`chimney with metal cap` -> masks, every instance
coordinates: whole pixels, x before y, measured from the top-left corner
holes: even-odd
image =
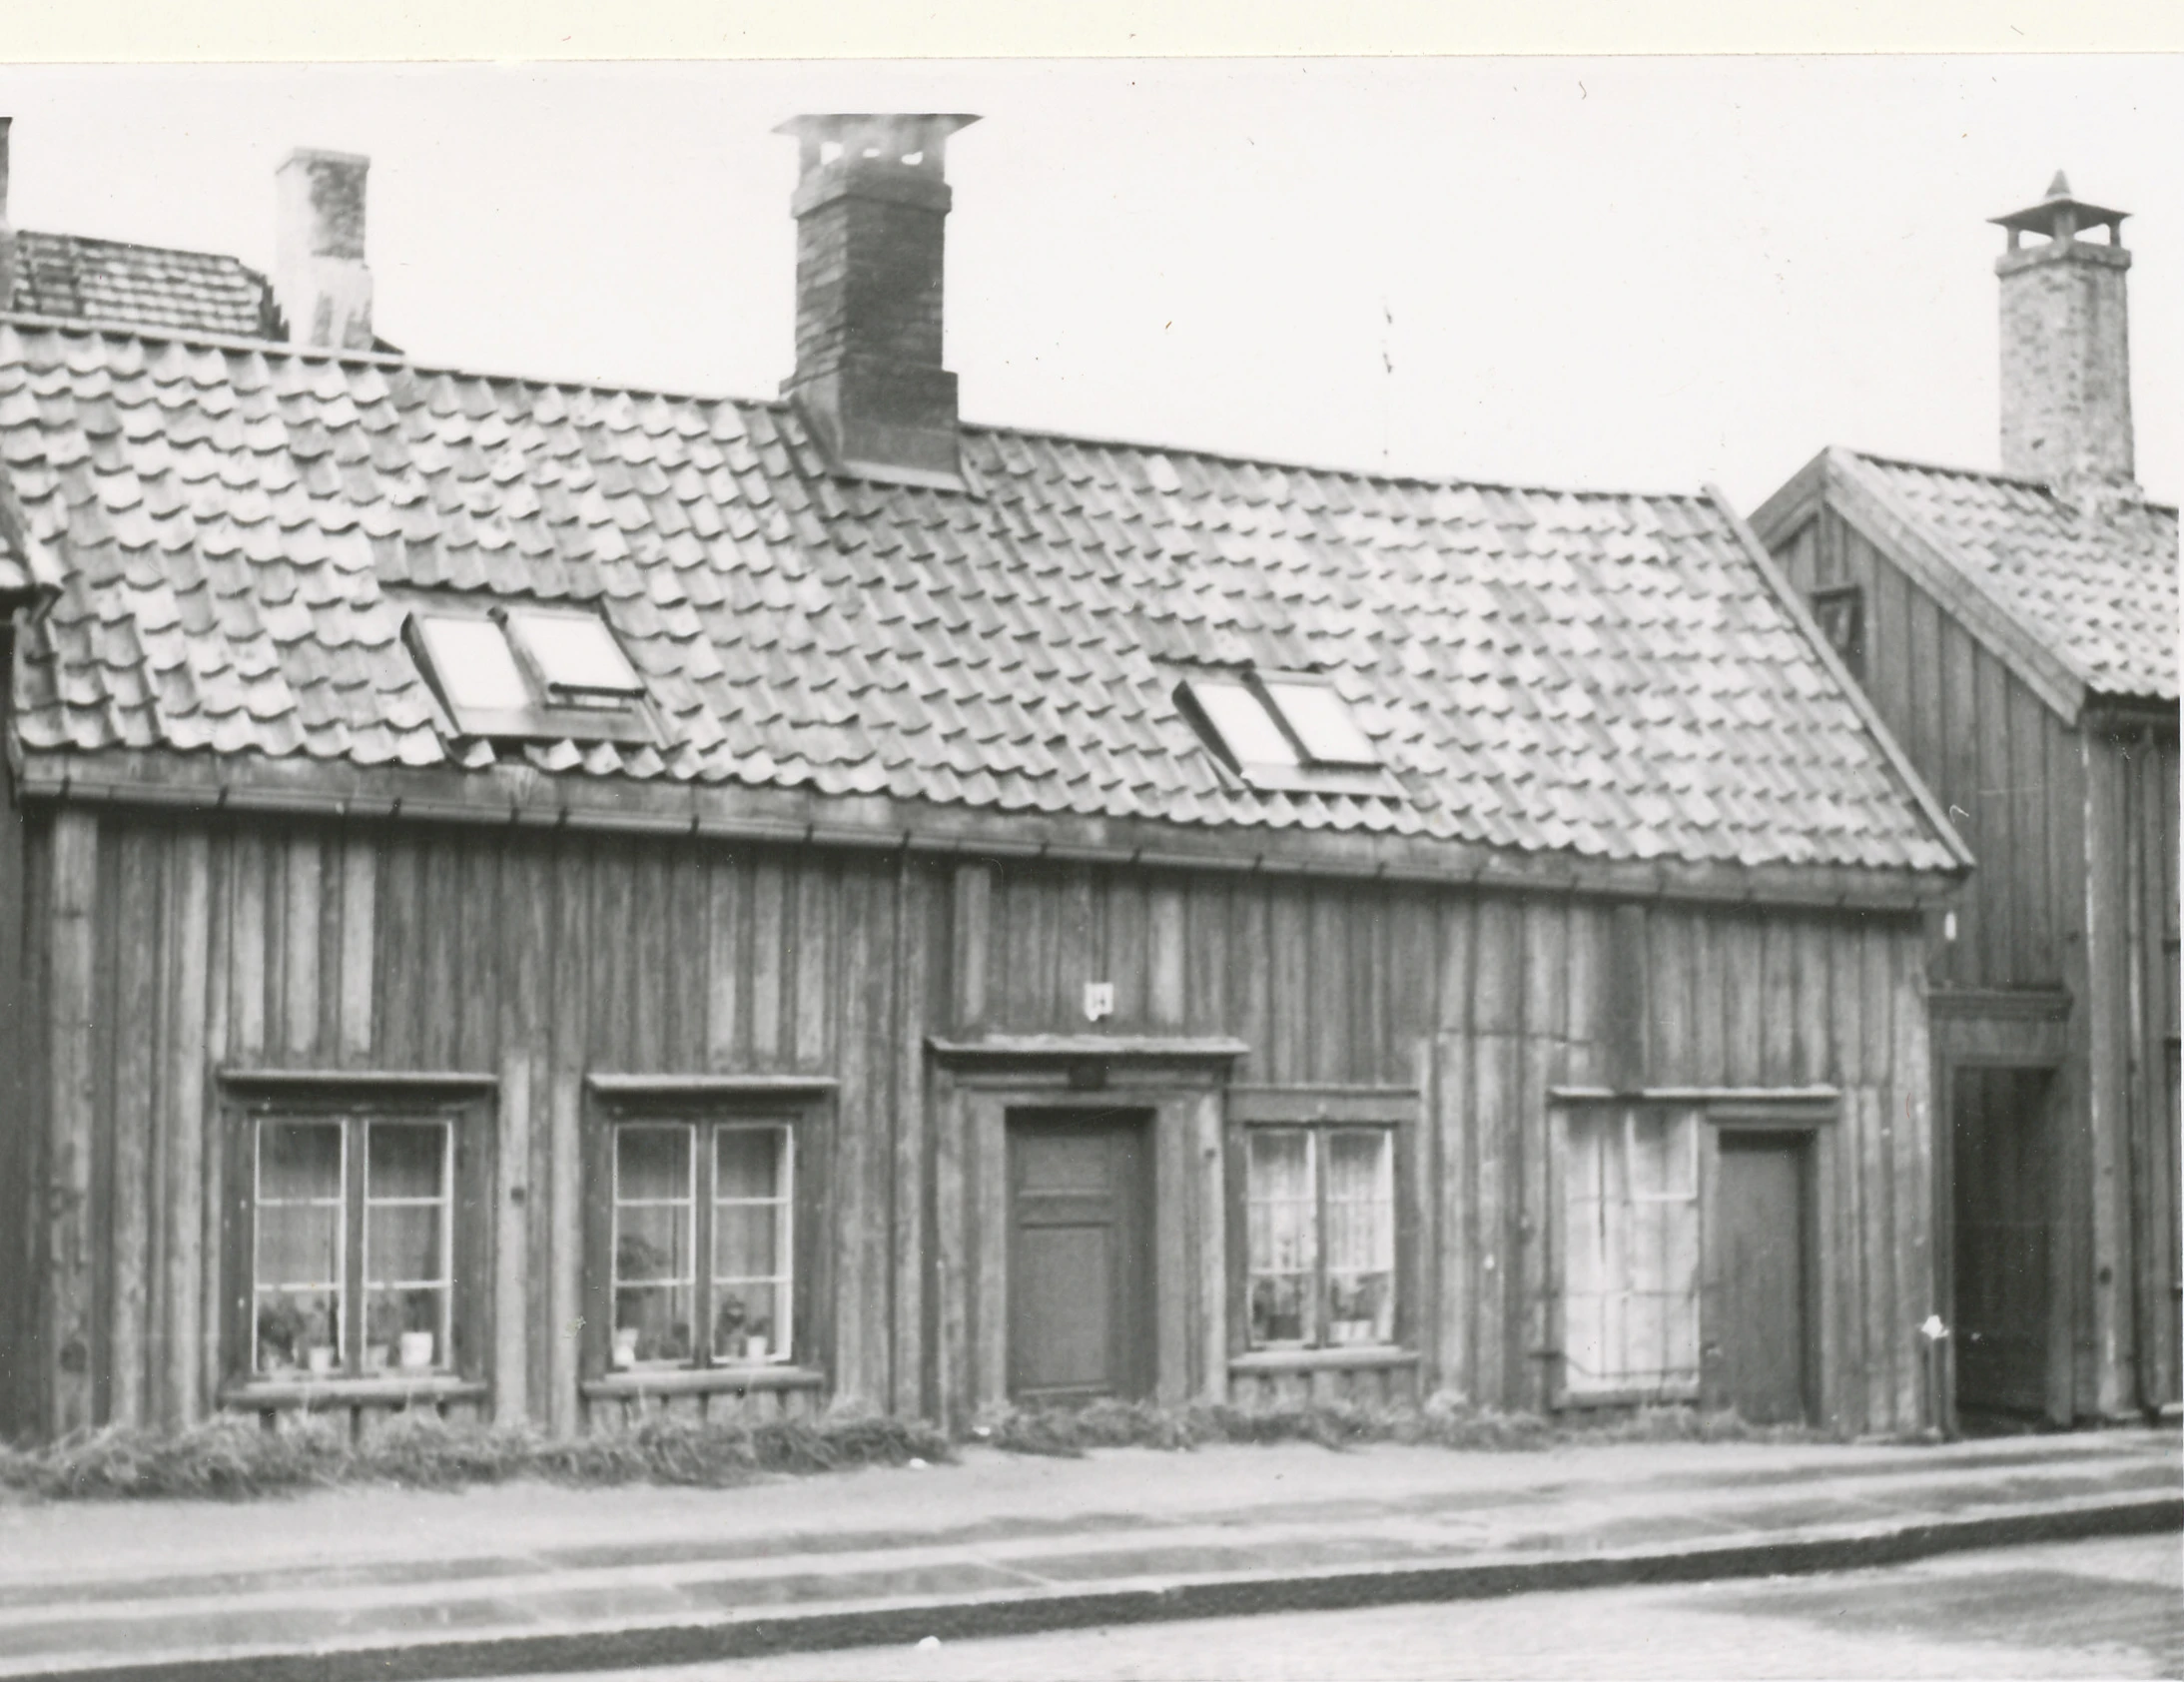
[[[2008,247],[1995,264],[2000,286],[2001,454],[2004,473],[2049,482],[2075,497],[2081,492],[2137,496],[2131,412],[2125,279],[2132,258],[2120,243],[2120,225],[2127,214],[2078,200],[2059,171],[2039,205],[1990,220],[2008,230]],[[2107,230],[2102,244],[2081,238],[2099,226]],[[2043,236],[2040,244],[2024,244],[2026,234]]]
[[[857,478],[961,489],[956,377],[942,368],[944,229],[952,198],[944,177],[947,138],[978,118],[944,114],[833,114],[800,116],[777,129],[800,142],[800,173],[792,208],[798,224],[796,370],[784,386],[836,470]]]
[[[274,290],[293,343],[338,349],[369,349],[375,343],[371,326],[372,280],[364,259],[366,157],[305,149],[293,152],[277,172],[277,218]]]

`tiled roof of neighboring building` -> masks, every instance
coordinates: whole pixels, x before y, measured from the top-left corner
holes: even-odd
[[[1900,507],[1919,519],[1952,561],[1975,576],[2028,634],[2065,663],[2093,692],[2122,697],[2178,698],[2179,572],[2178,513],[2173,507],[2130,499],[2105,510],[2081,509],[2044,484],[1977,472],[1915,464],[1859,453],[1848,458]]]
[[[497,756],[576,776],[744,783],[1110,818],[1405,834],[1609,859],[1953,869],[1956,860],[1750,556],[1729,510],[1707,496],[1587,494],[1386,478],[979,426],[963,428],[969,495],[832,478],[791,408],[427,371],[400,364],[0,325],[0,466],[68,569],[65,593],[30,633],[18,667],[17,730],[27,752],[156,748],[362,765],[489,765]],[[399,593],[421,589],[594,602],[623,637],[668,728],[666,746],[492,745],[447,737],[400,637]],[[1222,773],[1170,700],[1186,662],[1326,669],[1400,782],[1401,798],[1252,791]]]
[[[2,306],[21,313],[94,321],[149,330],[259,338],[280,338],[278,318],[268,279],[230,256],[180,251],[98,239],[24,231],[16,234],[16,276],[13,302]]]

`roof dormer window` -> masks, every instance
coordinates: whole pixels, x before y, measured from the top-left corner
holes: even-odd
[[[1384,794],[1396,792],[1382,765],[1380,755],[1328,678],[1312,672],[1242,672],[1201,673],[1184,679],[1175,690],[1178,705],[1200,737],[1227,768],[1255,789]]]
[[[579,609],[491,606],[436,601],[413,606],[404,623],[404,640],[455,734],[495,739],[654,742],[657,736],[644,701],[645,687],[612,630],[597,613]]]

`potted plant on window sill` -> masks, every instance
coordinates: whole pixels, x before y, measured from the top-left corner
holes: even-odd
[[[1377,1281],[1369,1280],[1335,1281],[1330,1293],[1330,1342],[1340,1345],[1370,1344],[1378,1341],[1376,1330],[1379,1291]]]
[[[432,1327],[437,1319],[439,1306],[435,1291],[414,1289],[407,1293],[404,1301],[403,1326],[396,1341],[399,1367],[405,1371],[427,1370],[434,1366],[436,1335]]]
[[[338,1363],[337,1333],[333,1316],[325,1304],[316,1304],[303,1314],[303,1341],[308,1372],[313,1378],[330,1375]]]
[[[257,1315],[258,1363],[261,1370],[285,1371],[303,1364],[301,1356],[305,1327],[304,1314],[293,1298],[282,1294],[261,1302]]]

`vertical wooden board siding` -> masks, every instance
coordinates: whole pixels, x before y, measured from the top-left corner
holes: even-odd
[[[1195,1193],[1193,1273],[1196,1281],[1195,1380],[1192,1391],[1198,1399],[1210,1402],[1224,1398],[1229,1329],[1227,1323],[1227,1209],[1221,1157],[1222,1098],[1209,1092],[1191,1102],[1188,1153],[1192,1160],[1191,1183]]]
[[[1377,913],[1382,926],[1378,986],[1385,1037],[1379,1049],[1376,1069],[1409,1070],[1416,1079],[1419,1042],[1433,1034],[1437,1017],[1438,928],[1433,897],[1421,893],[1401,892],[1384,899]]]
[[[1315,1083],[1337,1084],[1346,1078],[1354,991],[1349,962],[1357,903],[1340,887],[1319,883],[1305,897],[1305,942],[1299,999],[1304,1002],[1304,1020],[1295,1023],[1305,1046],[1304,1078]]]
[[[960,1427],[974,1409],[968,1340],[967,1296],[973,1251],[968,1230],[969,1201],[965,1194],[964,1106],[944,1073],[931,1077],[929,1113],[933,1124],[934,1253],[936,1406],[951,1429]],[[961,930],[962,875],[957,878],[955,929]]]
[[[1149,1003],[1146,996],[1147,903],[1140,884],[1129,871],[1102,872],[1099,895],[1104,907],[1104,944],[1101,956],[1101,975],[1115,985],[1116,1024],[1142,1027],[1149,1022]]]
[[[1728,1008],[1723,936],[1720,918],[1712,913],[1692,917],[1691,956],[1691,984],[1693,1007],[1691,1066],[1695,1083],[1717,1087],[1730,1084],[1727,1046]]]
[[[1475,1100],[1472,1078],[1472,1043],[1467,1034],[1447,1033],[1434,1039],[1435,1146],[1438,1249],[1430,1253],[1436,1272],[1437,1326],[1433,1337],[1440,1384],[1476,1401],[1485,1399],[1479,1388],[1473,1351],[1478,1285],[1476,1161],[1471,1117]]]
[[[2089,1151],[2092,1268],[2079,1267],[2080,1276],[2091,1275],[2090,1314],[2079,1321],[2080,1345],[2079,1411],[2115,1414],[2128,1405],[2128,1318],[2119,1299],[2128,1286],[2129,1180],[2128,1171],[2130,1012],[2126,920],[2136,911],[2126,896],[2127,764],[2116,742],[2088,733],[2088,948],[2092,958],[2087,1016],[2091,1042]]]
[[[1197,1036],[1236,1032],[1229,1013],[1228,985],[1229,953],[1229,883],[1217,876],[1207,874],[1191,878],[1186,891],[1184,922],[1185,989],[1183,1026],[1186,1033]]]
[[[266,1045],[266,951],[267,943],[265,846],[261,835],[247,829],[234,832],[230,844],[230,872],[233,885],[229,971],[226,978],[231,1004],[230,1056],[241,1065],[262,1062]]]
[[[1867,614],[1865,628],[1867,676],[1865,685],[1877,711],[1892,732],[1907,736],[1911,709],[1908,636],[1909,603],[1907,582],[1893,564],[1869,565],[1870,582],[1866,592]]]
[[[789,955],[785,952],[787,883],[779,856],[769,853],[759,856],[751,877],[751,910],[752,946],[749,970],[751,994],[751,1055],[755,1067],[774,1068],[782,1058],[781,1029],[785,978],[789,971]]]
[[[877,1346],[881,1323],[868,1292],[869,1259],[886,1234],[873,1232],[876,1209],[870,1186],[872,1116],[868,1090],[869,1060],[865,1031],[866,979],[874,957],[863,872],[853,870],[842,877],[843,970],[836,998],[844,1013],[834,1069],[839,1082],[834,1140],[832,1231],[819,1249],[823,1258],[830,1250],[839,1261],[833,1275],[834,1376],[837,1393],[863,1402],[878,1400],[885,1381],[885,1349]],[[803,1038],[806,1009],[800,1000],[798,1017],[799,1039]],[[805,881],[817,875],[806,868]]]
[[[46,1420],[54,1436],[89,1427],[93,1422],[93,1253],[96,1229],[93,1201],[92,1156],[97,1084],[93,1047],[97,1006],[94,911],[99,876],[97,819],[66,808],[55,815],[50,833],[47,1059],[49,1066],[44,1323],[51,1352]]]
[[[1727,911],[1718,917],[1725,978],[1727,1025],[1725,1048],[1731,1085],[1760,1084],[1764,1078],[1764,1020],[1766,1005],[1762,983],[1764,964],[1763,924],[1757,916]]]
[[[1005,1019],[1011,1028],[1028,1029],[1044,1026],[1051,1018],[1056,955],[1043,937],[1044,885],[1041,873],[1017,867],[1000,873],[996,898],[997,971]],[[1122,1008],[1133,1018],[1142,1015],[1142,1002],[1125,990],[1121,995]]]
[[[1155,885],[1148,898],[1148,956],[1151,1025],[1170,1032],[1181,1031],[1185,1017],[1185,903],[1181,883],[1167,879]],[[1057,1003],[1066,1012],[1066,999]]]
[[[1971,723],[1978,754],[1979,869],[1974,880],[1983,884],[1981,899],[1984,921],[1980,946],[1981,984],[1990,987],[2008,986],[2013,978],[2017,933],[2014,883],[2019,866],[2017,841],[2012,825],[2009,687],[2012,680],[2000,662],[1981,650],[1975,672],[1977,712]]]
[[[169,852],[169,880],[162,945],[168,1006],[160,1080],[164,1154],[158,1177],[166,1240],[154,1262],[163,1269],[163,1357],[155,1374],[155,1417],[171,1429],[200,1417],[202,1341],[201,1282],[210,1253],[204,1247],[203,1166],[209,975],[206,960],[210,931],[210,846],[203,829],[178,834]]]
[[[670,930],[669,876],[672,866],[667,847],[656,845],[632,850],[627,923],[611,936],[626,947],[629,955],[624,975],[630,1002],[628,1038],[623,1042],[623,1068],[641,1071],[667,1070],[668,988],[671,950],[678,933]]]
[[[1231,1019],[1236,1033],[1251,1049],[1240,1062],[1237,1078],[1261,1081],[1274,1079],[1270,1040],[1272,1032],[1271,957],[1267,902],[1263,884],[1255,879],[1239,884],[1229,896],[1229,953],[1228,980]]]
[[[1095,879],[1091,865],[1079,863],[1065,868],[1061,882],[1058,938],[1058,1008],[1070,1024],[1082,1023],[1082,987],[1088,981],[1100,979],[1098,947],[1099,923],[1095,910]]]
[[[1978,708],[1977,664],[1982,655],[1968,633],[1952,620],[1944,626],[1942,642],[1943,737],[1934,788],[1950,820],[1979,863],[1966,890],[1955,896],[1959,917],[1958,940],[1946,949],[1947,973],[1954,986],[1980,986],[1984,976],[1980,956],[1988,881],[1984,816],[1977,794],[1979,785],[1976,719]]]
[[[1521,1083],[1517,1114],[1521,1203],[1515,1233],[1517,1270],[1511,1280],[1518,1292],[1518,1302],[1510,1317],[1512,1334],[1509,1370],[1516,1381],[1516,1404],[1539,1412],[1549,1401],[1547,1351],[1559,1346],[1559,1326],[1554,1322],[1553,1256],[1556,1222],[1549,1207],[1552,1147],[1548,1089],[1559,1076],[1560,1042],[1528,1035],[1522,1043]]]
[[[497,880],[507,839],[487,833],[466,835],[449,878],[460,898],[458,903],[460,940],[455,971],[458,1003],[448,1067],[482,1071],[495,1068],[499,1046],[497,1028],[498,1000],[504,974],[500,961],[504,931]]]
[[[1898,1341],[1896,1319],[1897,1288],[1893,1233],[1896,1188],[1891,1177],[1893,1120],[1887,1100],[1891,1089],[1870,1086],[1858,1088],[1855,1099],[1858,1170],[1862,1182],[1860,1250],[1865,1259],[1865,1357],[1867,1429],[1886,1429],[1896,1423],[1893,1416]]]
[[[708,1067],[708,1003],[706,994],[709,954],[707,927],[708,901],[701,854],[695,845],[678,844],[669,861],[663,1058],[668,1067],[687,1072]]]
[[[591,978],[588,1036],[591,1059],[601,1068],[626,1071],[639,1067],[635,1063],[631,938],[636,865],[627,848],[609,844],[587,849],[584,873],[576,885],[580,892],[587,886],[592,904],[593,936],[588,946],[573,949],[570,956],[585,967]]]
[[[320,940],[323,899],[320,839],[315,831],[301,828],[284,836],[277,846],[283,865],[284,905],[282,919],[282,1045],[290,1063],[308,1067],[315,1061],[319,1024]]]
[[[161,1008],[161,837],[136,827],[116,831],[105,851],[113,863],[113,974],[109,1181],[106,1197],[110,1283],[106,1309],[108,1397],[106,1417],[113,1422],[132,1425],[148,1423],[145,1405],[151,1335],[151,1276],[156,1251],[153,1233],[153,1165],[159,1156],[153,1114],[159,1046],[158,1015]]]
[[[417,1037],[418,1055],[424,1068],[450,1068],[458,1065],[462,1023],[466,920],[464,904],[465,853],[477,842],[467,831],[434,831],[420,838],[417,887],[422,925],[422,1016]]]
[[[1830,1050],[1830,945],[1858,938],[1839,921],[1826,922],[1805,917],[1794,924],[1797,1004],[1794,1079],[1800,1084],[1818,1084],[1828,1080],[1832,1069]]]
[[[1004,1400],[1007,1392],[1006,1356],[1008,1202],[1009,1195],[1005,1121],[997,1106],[980,1105],[972,1108],[972,1122],[964,1139],[965,1172],[971,1192],[969,1206],[973,1276],[970,1286],[975,1399],[982,1404]]]
[[[194,1411],[200,1416],[213,1410],[224,1373],[224,1293],[227,1287],[225,1256],[228,1129],[220,1125],[218,1067],[228,1059],[232,998],[228,980],[232,943],[233,853],[230,830],[215,828],[208,837],[206,935],[201,966],[205,996],[203,1042],[196,1066],[188,1075],[201,1115],[199,1174],[200,1256],[197,1325],[200,1343]],[[178,1064],[189,1055],[178,1043]]]
[[[582,1076],[588,1060],[587,1027],[590,1010],[586,954],[591,935],[588,844],[561,848],[553,857],[552,1059],[543,1206],[548,1218],[540,1249],[547,1306],[543,1343],[546,1354],[543,1388],[546,1423],[555,1434],[572,1433],[578,1421],[579,1330],[582,1239],[581,1150]]]
[[[1923,768],[1934,765],[1941,751],[1943,677],[1941,661],[1941,639],[1944,620],[1936,601],[1923,589],[1911,586],[1907,591],[1907,654],[1910,691],[1903,744],[1914,765]]]
[[[1842,1428],[1854,1432],[1868,1428],[1869,1418],[1865,1376],[1868,1366],[1865,1302],[1869,1273],[1868,1257],[1863,1245],[1865,1181],[1863,1177],[1860,1145],[1861,1097],[1869,1088],[1859,1087],[1843,1093],[1835,1126],[1822,1135],[1820,1148],[1832,1154],[1829,1171],[1835,1194],[1836,1226],[1829,1235],[1837,1313],[1835,1336],[1838,1361],[1832,1372],[1836,1412]]]
[[[923,1099],[923,1045],[928,1026],[928,965],[926,954],[931,928],[932,877],[904,851],[895,860],[894,916],[892,1118],[890,1180],[892,1378],[890,1404],[896,1413],[925,1413],[934,1404],[926,1385],[927,1109]]]
[[[495,1422],[514,1424],[524,1422],[529,1416],[528,1371],[527,1232],[524,1217],[530,1121],[530,1059],[519,1041],[511,1040],[503,1048],[495,1106],[494,1182],[488,1193],[489,1209],[477,1212],[487,1219],[491,1250],[491,1402]]]
[[[830,1005],[830,988],[834,973],[836,933],[833,916],[838,875],[833,862],[813,858],[802,861],[798,884],[795,950],[796,1016],[794,1056],[798,1069],[822,1069],[829,1055],[834,1027]]]
[[[1191,1163],[1193,1133],[1186,1105],[1162,1105],[1153,1118],[1154,1185],[1168,1189],[1164,1195],[1155,1194],[1153,1211],[1154,1396],[1163,1404],[1176,1405],[1188,1397],[1196,1274],[1189,1235],[1195,1203]]]
[[[1761,1084],[1772,1086],[1790,1084],[1794,1079],[1796,1055],[1796,939],[1793,921],[1786,917],[1763,917],[1760,932],[1761,954]]]
[[[1924,1002],[1916,981],[1923,945],[1916,933],[1897,932],[1889,940],[1893,1080],[1884,1097],[1892,1113],[1896,1299],[1894,1337],[1896,1364],[1896,1426],[1905,1429],[1922,1423],[1923,1376],[1913,1329],[1938,1306],[1932,1287],[1932,1235],[1938,1231],[1932,1181],[1933,1121],[1930,1101],[1931,1057]]]
[[[1471,1009],[1474,984],[1473,960],[1477,902],[1468,895],[1442,897],[1436,922],[1437,942],[1433,1023],[1436,1033],[1469,1034],[1471,1027]]]
[[[1864,928],[1860,925],[1833,924],[1826,946],[1830,1044],[1829,1059],[1835,1080],[1845,1089],[1859,1085],[1867,1079],[1864,1050],[1864,1022],[1867,1009]],[[1876,1001],[1869,1008],[1879,1009]]]
[[[988,945],[993,883],[991,866],[981,864],[959,865],[954,874],[951,897],[950,984],[954,998],[950,1025],[959,1033],[971,1033],[985,1024],[987,1006]]]
[[[1646,1019],[1644,1081],[1648,1085],[1689,1085],[1696,1079],[1692,1012],[1692,921],[1689,915],[1673,908],[1655,907],[1647,918],[1647,952],[1644,1009]]]
[[[739,1067],[746,1059],[747,1036],[739,1010],[747,992],[741,982],[748,956],[745,946],[744,890],[747,873],[739,857],[719,851],[705,861],[707,954],[705,986],[706,1020],[706,1066],[720,1073]]]
[[[1308,910],[1299,884],[1283,883],[1269,890],[1268,937],[1271,975],[1267,1059],[1272,1081],[1285,1084],[1305,1081],[1311,1047],[1308,1020],[1311,1008]]]
[[[541,850],[519,843],[510,847],[500,863],[497,904],[506,981],[498,996],[499,1091],[496,1096],[495,1184],[490,1215],[493,1291],[493,1417],[512,1424],[533,1418],[533,1324],[543,1306],[527,1285],[544,1274],[533,1270],[533,1210],[540,1202],[533,1144],[550,1129],[550,1111],[541,1125],[547,1083],[541,1054],[547,1037],[552,901]]]
[[[1477,901],[1471,1009],[1472,1029],[1479,1034],[1511,1034],[1520,1031],[1522,1003],[1520,967],[1522,952],[1518,902],[1503,897],[1483,897]]]
[[[1488,1405],[1510,1405],[1513,1387],[1506,1360],[1511,1328],[1512,1269],[1522,1274],[1513,1254],[1514,1206],[1521,1189],[1514,1179],[1511,1142],[1515,1131],[1512,1112],[1520,1096],[1522,1041],[1509,1033],[1474,1037],[1472,1124],[1475,1138],[1473,1249],[1477,1256],[1473,1357],[1478,1397]]]
[[[2016,944],[2011,956],[2011,982],[2020,985],[2054,985],[2059,976],[2052,909],[2046,889],[2048,879],[2046,817],[2047,746],[2053,728],[2050,710],[2028,687],[2013,679],[2009,684],[2009,800],[2015,872]]]
[[[359,1066],[369,1059],[373,1045],[372,1013],[377,870],[377,847],[371,836],[352,834],[341,845],[341,932],[338,980],[340,1006],[338,1041],[339,1062],[346,1066]]]

